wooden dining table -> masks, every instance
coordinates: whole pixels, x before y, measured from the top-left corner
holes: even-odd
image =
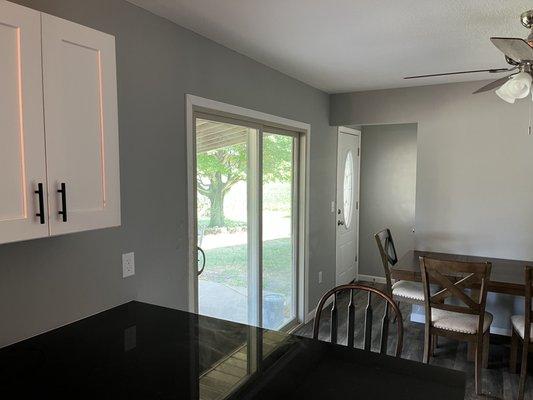
[[[391,267],[391,277],[396,280],[421,281],[421,275],[419,257],[427,257],[444,260],[470,262],[490,262],[492,265],[492,270],[488,287],[488,292],[500,293],[519,296],[524,296],[525,287],[524,268],[527,265],[533,265],[533,261],[505,259],[487,257],[425,251],[419,250],[409,250],[401,257],[395,265]]]

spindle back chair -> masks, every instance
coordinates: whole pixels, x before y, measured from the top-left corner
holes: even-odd
[[[357,291],[367,292],[367,302],[365,310],[364,327],[364,349],[369,351],[371,350],[373,317],[372,293],[385,302],[383,315],[381,321],[380,353],[386,354],[387,352],[389,325],[389,309],[393,310],[396,316],[397,336],[395,356],[400,357],[402,352],[403,342],[403,320],[399,309],[397,305],[389,295],[381,291],[376,288],[360,284],[346,284],[334,288],[327,292],[321,299],[318,304],[314,321],[313,338],[317,340],[319,336],[320,322],[324,306],[329,298],[333,296],[333,301],[330,313],[331,317],[330,338],[332,343],[338,343],[338,324],[339,296],[345,292],[349,292],[348,316],[347,321],[347,343],[348,347],[354,347],[355,335],[355,301],[354,296]]]

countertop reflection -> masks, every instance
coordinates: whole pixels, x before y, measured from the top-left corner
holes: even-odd
[[[78,399],[243,399],[317,398],[428,399],[463,399],[465,381],[463,373],[290,335],[220,320],[138,302],[131,302],[0,350],[0,382],[3,393],[14,393],[13,398],[56,398],[67,396]]]

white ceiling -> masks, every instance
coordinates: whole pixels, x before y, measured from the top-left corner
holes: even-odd
[[[524,0],[127,0],[133,3],[295,78],[330,93],[497,78],[493,75],[483,74],[404,81],[402,76],[506,66],[503,56],[489,41],[490,36],[527,37],[528,31],[520,24],[519,16],[522,12],[533,7],[533,2]]]

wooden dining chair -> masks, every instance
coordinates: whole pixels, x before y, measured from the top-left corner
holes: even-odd
[[[363,345],[364,349],[370,351],[372,342],[373,316],[372,293],[385,302],[383,315],[381,319],[380,348],[380,354],[387,354],[389,331],[389,308],[393,310],[396,317],[397,336],[395,354],[396,357],[400,357],[402,352],[403,340],[403,320],[401,314],[397,305],[389,295],[373,287],[360,284],[346,284],[334,288],[327,292],[320,300],[316,309],[313,330],[313,338],[318,340],[320,326],[320,322],[324,306],[332,296],[333,298],[332,306],[330,312],[331,321],[330,332],[330,340],[333,344],[338,342],[338,324],[339,298],[342,293],[348,293],[349,297],[349,301],[347,309],[347,343],[348,347],[354,347],[355,337],[355,300],[354,295],[358,292],[367,292],[367,297],[366,308],[365,308]]]
[[[392,283],[390,267],[396,265],[398,261],[398,259],[392,235],[388,228],[382,230],[374,235],[380,254],[383,266],[386,282],[387,293],[395,300],[399,303],[401,302],[405,302],[409,304],[424,304],[424,295],[423,288],[421,283],[402,280],[396,281],[393,285]]]
[[[531,332],[531,318],[532,308],[531,304],[532,292],[532,281],[533,267],[527,265],[524,272],[525,274],[525,300],[524,315],[513,315],[511,318],[512,330],[510,360],[510,369],[512,373],[516,373],[517,358],[519,343],[521,340],[522,351],[521,364],[521,368],[519,384],[518,399],[520,400],[524,399],[525,383],[527,375],[527,367],[528,353],[533,347]]]
[[[424,363],[428,363],[432,352],[432,341],[434,337],[442,336],[462,341],[466,341],[475,345],[475,386],[476,394],[481,394],[481,369],[483,365],[483,358],[488,359],[488,353],[490,326],[493,318],[492,314],[485,311],[488,282],[490,278],[491,268],[491,263],[485,262],[464,262],[440,260],[424,257],[419,258],[423,284],[425,305],[425,324]],[[441,289],[432,294],[430,290],[430,282],[438,284]],[[459,300],[452,304],[446,303],[446,299]]]

